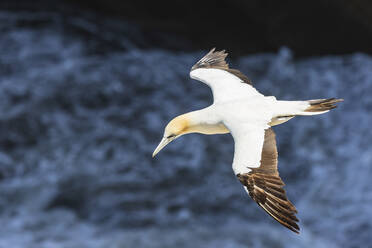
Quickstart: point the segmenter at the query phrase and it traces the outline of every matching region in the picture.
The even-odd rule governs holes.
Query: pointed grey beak
[[[152,155],[152,157],[155,157],[157,153],[161,152],[159,151],[161,150],[174,139],[170,138],[166,138],[164,137],[154,151]]]

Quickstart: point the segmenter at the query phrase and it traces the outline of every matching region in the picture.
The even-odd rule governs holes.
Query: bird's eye
[[[167,137],[168,139],[171,138],[175,137],[177,135],[174,134],[172,134]]]

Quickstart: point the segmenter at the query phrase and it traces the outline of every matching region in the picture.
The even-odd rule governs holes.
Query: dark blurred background
[[[209,247],[372,247],[372,183],[372,154],[370,124],[372,120],[372,57],[372,2],[367,0],[289,1],[190,1],[48,0],[20,1],[1,0],[0,5],[0,197],[0,247],[62,248]],[[153,160],[151,154],[163,135],[163,129],[169,120],[180,114],[207,106],[213,101],[208,87],[188,78],[190,67],[212,47],[228,50],[230,65],[243,71],[262,93],[286,100],[338,97],[346,99],[339,108],[321,116],[296,118],[277,128],[280,175],[286,183],[287,194],[299,211],[301,234],[295,235],[271,219],[249,198],[232,172],[233,141],[230,135],[203,136],[196,134],[184,136],[170,145]]]

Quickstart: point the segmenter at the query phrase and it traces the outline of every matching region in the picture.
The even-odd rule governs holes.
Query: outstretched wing
[[[211,87],[214,97],[215,101],[233,100],[239,98],[252,96],[257,95],[262,95],[253,87],[251,82],[243,73],[238,70],[229,68],[229,66],[225,60],[228,54],[224,50],[220,51],[215,51],[215,47],[193,66],[190,73],[190,77],[205,83]]]
[[[252,85],[252,83],[250,79],[237,69],[231,69],[226,61],[226,57],[229,55],[224,51],[226,50],[219,51],[215,51],[215,48],[212,48],[209,52],[194,65],[191,70],[194,70],[200,68],[211,68],[224,70],[231,73],[232,74],[241,79],[242,82]]]
[[[239,163],[235,165],[234,170],[239,180],[244,186],[251,198],[271,216],[281,224],[294,232],[299,233],[299,227],[297,224],[298,220],[295,215],[297,211],[294,205],[289,201],[283,188],[284,184],[279,175],[277,167],[278,159],[277,161],[278,155],[277,151],[274,131],[270,128],[264,131],[263,142],[258,139],[254,140],[252,135],[250,140],[248,135],[246,138],[242,137],[237,139],[249,139],[248,141],[240,140],[238,145],[250,144],[257,143],[261,149],[260,160],[259,164],[253,164],[247,168],[241,166],[243,162],[244,158],[236,158],[234,155],[234,163]],[[234,154],[241,157],[242,155]],[[235,147],[239,150],[241,148]],[[246,152],[250,152],[248,149]],[[254,154],[253,157],[257,157]]]

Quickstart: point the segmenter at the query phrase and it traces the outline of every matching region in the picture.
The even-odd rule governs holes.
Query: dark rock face
[[[168,0],[164,1],[148,1],[140,0],[132,1],[110,0],[56,0],[52,1],[44,0],[36,0],[31,2],[26,0],[17,1],[1,1],[0,8],[13,10],[54,11],[71,15],[81,15],[84,10],[90,10],[100,14],[95,17],[95,22],[101,23],[102,16],[107,16],[121,18],[142,29],[149,44],[135,43],[139,46],[150,49],[155,47],[176,50],[190,51],[204,49],[208,49],[212,46],[227,48],[235,54],[244,54],[262,52],[274,52],[283,46],[287,46],[294,52],[295,56],[312,56],[330,54],[341,54],[357,52],[372,53],[372,2],[368,0],[348,1],[344,0],[318,1],[300,1],[292,0],[286,1],[264,0],[246,1],[242,0],[222,1],[214,1],[210,0],[202,1],[193,0],[176,2]]]
[[[371,53],[372,35],[372,2],[367,0],[351,1],[324,1],[320,0],[312,1],[298,1],[294,0],[284,1],[267,0],[247,1],[242,0],[224,1],[199,1],[195,0],[183,1],[146,1],[96,0],[90,1],[84,0],[68,1],[84,8],[108,15],[121,17],[141,27],[149,38],[153,47],[180,50],[193,50],[208,49],[212,46],[227,48],[237,54],[242,54],[262,52],[275,52],[282,46],[286,46],[292,49],[296,56],[309,56],[329,54],[342,54],[356,52],[364,52]]]
[[[141,50],[137,47],[150,45],[145,35],[123,21],[108,19],[99,23],[88,14],[67,17],[55,12],[22,12],[2,11],[0,15],[0,148],[0,220],[3,225],[0,234],[0,247],[205,247],[338,247],[362,247],[371,242],[370,207],[372,202],[370,129],[372,105],[370,98],[372,57],[361,54],[317,58],[295,61],[290,50],[285,48],[276,53],[240,57],[231,63],[249,76],[261,92],[288,100],[330,97],[341,97],[346,100],[339,108],[323,116],[297,118],[275,129],[278,137],[280,170],[289,198],[297,205],[303,235],[295,236],[265,215],[246,194],[231,171],[233,141],[229,135],[204,136],[200,135],[187,135],[172,143],[153,160],[151,154],[161,137],[165,125],[174,116],[206,106],[211,103],[211,93],[206,86],[188,78],[189,69],[203,53],[177,52],[158,49]]]

